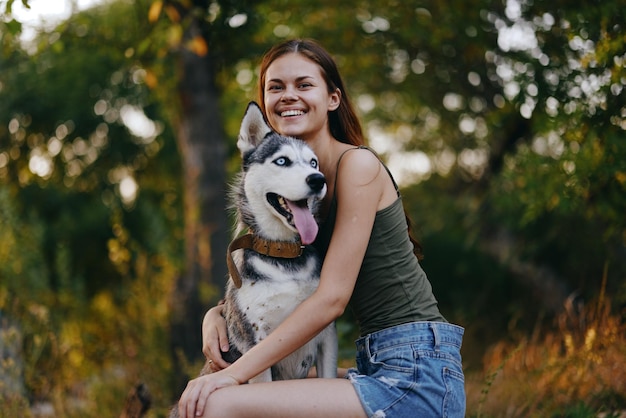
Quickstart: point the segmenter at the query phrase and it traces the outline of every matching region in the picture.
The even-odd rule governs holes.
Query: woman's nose
[[[291,101],[297,99],[297,96],[295,92],[292,88],[288,88],[288,87],[284,89],[283,94],[281,97],[281,100],[284,101]]]

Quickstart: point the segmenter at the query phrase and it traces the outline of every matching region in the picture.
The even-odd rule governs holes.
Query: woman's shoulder
[[[368,148],[362,147],[352,147],[343,152],[339,166],[339,170],[342,174],[347,173],[350,175],[354,175],[365,180],[368,178],[371,180],[378,175],[382,168],[382,163],[376,154]]]
[[[380,173],[383,168],[382,163],[373,151],[364,147],[352,147],[343,151],[338,164],[339,179],[350,179],[361,184],[367,184],[374,180]]]

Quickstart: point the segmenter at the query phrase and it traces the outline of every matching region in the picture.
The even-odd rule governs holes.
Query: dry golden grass
[[[468,416],[513,417],[597,416],[602,413],[612,416],[620,416],[619,410],[626,411],[626,328],[622,316],[611,312],[611,304],[603,292],[595,302],[586,306],[575,306],[571,300],[566,303],[565,310],[558,316],[556,325],[553,329],[513,343],[501,342],[492,347],[484,358],[484,374],[478,378],[469,377],[467,382],[468,402]]]

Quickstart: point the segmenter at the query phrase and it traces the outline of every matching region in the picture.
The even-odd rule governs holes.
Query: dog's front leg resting
[[[271,369],[266,369],[266,370],[249,380],[249,383],[272,382],[272,378]]]
[[[317,373],[319,378],[333,378],[337,377],[338,345],[336,331],[334,323],[323,330],[319,337],[318,350],[316,362]]]

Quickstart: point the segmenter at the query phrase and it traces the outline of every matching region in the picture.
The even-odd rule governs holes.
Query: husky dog
[[[318,228],[315,218],[319,204],[327,189],[324,176],[319,170],[317,157],[303,141],[280,135],[270,128],[257,104],[251,101],[244,115],[237,144],[242,156],[242,168],[231,194],[232,205],[237,215],[236,235],[247,229],[247,234],[239,237],[230,245],[227,258],[231,278],[226,289],[225,317],[227,322],[230,345],[228,360],[233,360],[269,335],[298,305],[312,294],[318,286],[321,261],[311,244],[317,236]],[[333,323],[310,342],[250,381],[254,382],[305,378],[314,364],[319,377],[336,377],[337,339]],[[244,249],[232,257],[232,252],[239,248]]]
[[[231,191],[231,203],[237,217],[236,238],[229,246],[227,260],[230,276],[225,295],[225,312],[230,348],[224,355],[225,360],[233,362],[272,332],[298,305],[312,294],[318,286],[321,261],[315,249],[310,245],[316,237],[318,228],[315,218],[317,208],[327,189],[325,178],[319,170],[317,156],[303,141],[280,135],[271,129],[257,104],[251,101],[243,118],[237,144],[242,156],[242,169]],[[318,376],[324,378],[336,377],[337,357],[337,337],[333,323],[308,343],[278,363],[251,379],[249,383],[302,378],[306,377],[311,367],[316,366]],[[207,363],[200,374],[211,373]],[[176,406],[169,418],[179,417]]]

